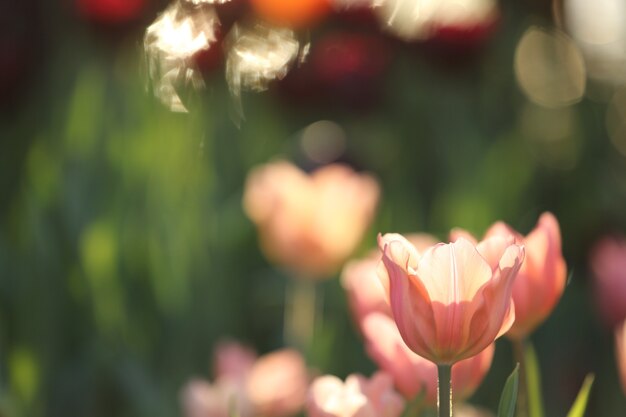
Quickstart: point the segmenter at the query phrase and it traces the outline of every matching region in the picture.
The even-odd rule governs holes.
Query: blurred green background
[[[571,106],[552,110],[530,103],[517,86],[513,66],[516,44],[530,25],[552,26],[550,1],[500,2],[502,15],[497,30],[480,51],[469,51],[469,59],[447,61],[428,49],[387,39],[391,63],[379,83],[376,98],[365,106],[354,106],[350,99],[330,95],[320,102],[295,93],[287,100],[275,85],[267,93],[243,95],[245,119],[237,128],[223,68],[204,74],[207,89],[194,94],[189,114],[171,113],[147,92],[142,49],[143,30],[167,3],[151,1],[133,24],[102,25],[80,14],[73,2],[23,2],[8,0],[1,7],[0,210],[0,416],[179,416],[178,390],[190,376],[210,376],[210,355],[215,342],[226,335],[247,342],[262,353],[282,346],[282,320],[286,275],[269,265],[258,251],[255,229],[241,209],[242,188],[249,168],[281,155],[308,169],[314,167],[300,147],[301,129],[318,120],[331,120],[343,127],[348,142],[340,160],[377,175],[384,191],[375,221],[360,248],[361,255],[373,246],[378,231],[425,231],[444,238],[451,227],[460,226],[479,234],[499,218],[526,234],[543,211],[553,211],[561,223],[565,258],[573,276],[553,316],[532,336],[541,362],[547,416],[565,416],[587,372],[597,373],[587,416],[624,416],[626,401],[618,385],[611,332],[599,324],[590,295],[587,251],[599,234],[626,228],[626,161],[610,142],[605,126],[606,103],[585,99]],[[347,313],[344,294],[336,278],[322,284],[326,318],[308,363],[322,371],[339,375],[374,371]],[[513,367],[509,342],[499,340],[494,365],[473,401],[495,409],[502,384]],[[312,43],[325,34],[353,30],[344,22],[332,18],[311,32]],[[564,118],[568,124],[562,135],[552,135],[549,128]],[[374,29],[353,29],[381,37]],[[458,49],[443,53],[457,57]]]

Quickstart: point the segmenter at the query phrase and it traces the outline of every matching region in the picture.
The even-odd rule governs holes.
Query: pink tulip
[[[184,414],[187,417],[229,417],[235,412],[242,417],[252,417],[250,406],[240,385],[227,378],[218,380],[213,384],[201,379],[195,379],[188,382],[183,388],[180,395]]]
[[[613,327],[626,319],[626,240],[622,237],[617,238],[605,237],[597,243],[591,251],[590,262],[594,277],[594,289],[598,307],[603,319],[609,327]]]
[[[616,356],[620,380],[622,388],[625,396],[626,394],[626,320],[624,322],[615,327],[615,342]]]
[[[525,238],[503,222],[494,223],[486,233],[485,238],[496,236],[507,237],[513,237],[517,243],[525,247],[526,256],[513,285],[513,299],[515,306],[515,322],[506,335],[512,339],[520,340],[525,338],[530,334],[549,316],[562,295],[566,282],[567,268],[561,252],[561,237],[558,223],[555,217],[550,213],[543,213],[539,219],[536,227]]]
[[[342,271],[341,280],[342,285],[347,293],[348,299],[352,314],[356,322],[359,323],[371,312],[380,312],[391,316],[391,310],[389,306],[388,296],[378,276],[377,271],[380,260],[380,253],[377,249],[367,257],[359,260],[353,260],[347,263]],[[420,233],[407,235],[407,239],[419,250],[424,249],[434,245],[439,242],[435,237],[427,234]]]
[[[435,408],[437,401],[437,368],[434,363],[417,355],[406,346],[392,318],[380,313],[372,313],[365,318],[362,325],[368,355],[376,362],[381,369],[391,375],[398,390],[406,399],[413,399],[419,393],[423,392],[425,403]],[[458,362],[452,367],[452,385],[455,402],[462,401],[471,396],[478,387],[489,370],[495,349],[492,343],[487,348],[475,356]]]
[[[214,369],[216,378],[222,378],[226,377],[241,381],[247,377],[257,358],[256,354],[253,350],[234,341],[221,341],[216,347],[214,353]]]
[[[326,375],[315,379],[310,388],[307,404],[308,417],[399,417],[404,409],[404,400],[393,390],[391,377],[379,371],[369,379],[357,374],[349,375],[345,383],[335,376]]]
[[[377,274],[377,266],[381,257],[377,251],[366,258],[358,260],[353,260],[347,263],[342,272],[341,279],[341,283],[346,291],[351,312],[357,324],[366,316],[370,313],[375,312],[380,312],[391,316],[391,312],[384,289]]]
[[[307,368],[302,356],[296,351],[291,349],[283,349],[262,356],[254,365],[250,372],[247,382],[247,391],[248,397],[257,414],[266,417],[279,417],[292,415],[300,411],[305,402],[309,379]]]
[[[346,166],[334,164],[320,168],[309,175],[287,162],[276,162],[255,168],[248,176],[244,194],[244,207],[246,212],[259,229],[261,247],[268,259],[278,265],[288,268],[300,276],[315,278],[327,277],[333,274],[356,248],[373,217],[380,190],[375,179],[365,174],[358,174]]]
[[[463,237],[450,244],[440,243],[426,250],[422,255],[410,242],[400,235],[389,234],[379,237],[379,246],[383,252],[382,262],[385,268],[382,272],[381,281],[389,290],[392,314],[404,341],[413,352],[437,364],[452,364],[480,353],[510,328],[514,320],[514,312],[511,294],[514,280],[524,258],[524,247],[513,244],[511,240],[497,237],[487,239],[475,246]]]

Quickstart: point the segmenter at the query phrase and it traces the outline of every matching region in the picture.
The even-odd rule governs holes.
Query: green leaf
[[[512,373],[507,379],[504,387],[501,396],[498,408],[498,417],[513,417],[514,415],[518,391],[519,377],[519,363],[518,363]]]
[[[529,417],[544,417],[541,383],[541,379],[538,361],[536,353],[532,344],[528,343],[524,353],[526,379],[528,398],[528,407]]]
[[[583,417],[585,412],[590,392],[594,379],[594,374],[588,374],[585,379],[581,388],[567,416],[568,417]]]

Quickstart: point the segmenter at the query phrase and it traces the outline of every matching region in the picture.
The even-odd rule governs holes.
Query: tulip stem
[[[515,361],[519,363],[519,386],[516,411],[516,417],[528,417],[528,390],[526,370],[525,345],[524,339],[517,339],[512,341],[514,357]]]
[[[316,283],[307,278],[300,278],[298,279],[290,279],[287,283],[285,295],[286,294],[283,336],[286,343],[291,346],[299,349],[304,352],[308,352],[311,347],[312,342],[316,325],[317,301]]]
[[[437,365],[438,371],[438,417],[452,417],[452,398],[451,375],[452,366],[447,364],[442,365]]]

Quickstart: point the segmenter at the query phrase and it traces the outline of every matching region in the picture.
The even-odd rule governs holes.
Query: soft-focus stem
[[[451,375],[451,365],[438,365],[438,417],[452,417],[452,398]]]
[[[516,417],[528,417],[529,414],[528,409],[528,384],[526,371],[525,348],[525,340],[522,339],[512,341],[515,362],[519,362],[519,385],[516,412]]]
[[[286,344],[306,352],[310,349],[314,334],[314,330],[316,325],[316,310],[318,309],[316,299],[316,283],[309,279],[304,278],[300,279],[290,279],[287,284],[285,294],[286,298],[285,303],[283,335]]]

